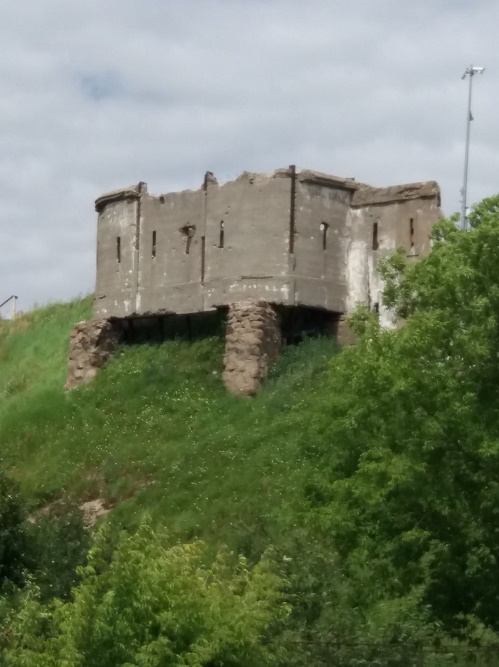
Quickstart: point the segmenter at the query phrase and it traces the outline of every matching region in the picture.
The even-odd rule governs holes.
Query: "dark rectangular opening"
[[[379,246],[378,235],[378,222],[374,222],[373,224],[372,237],[372,249],[374,250],[378,250]]]
[[[297,344],[309,338],[326,337],[335,337],[335,327],[339,314],[322,309],[305,306],[295,306],[291,307],[281,306],[276,307],[281,320],[281,330],[285,344],[290,345]]]
[[[220,223],[219,236],[219,248],[224,248],[224,223],[223,219]]]
[[[327,238],[329,226],[327,222],[322,222],[320,227],[322,236],[322,249],[325,250],[327,249]]]
[[[414,248],[415,242],[415,232],[414,219],[410,217],[410,226],[409,224],[410,232],[410,245],[411,249]]]
[[[156,233],[155,229],[152,233],[152,258],[155,258],[156,256]]]
[[[124,342],[129,345],[146,344],[158,344],[170,340],[184,340],[188,341],[210,337],[223,337],[226,329],[227,308],[220,308],[214,311],[186,315],[175,315],[177,314],[151,316],[139,318],[116,320],[115,324],[123,330]]]
[[[116,239],[116,258],[118,263],[121,263],[121,239],[119,235]]]

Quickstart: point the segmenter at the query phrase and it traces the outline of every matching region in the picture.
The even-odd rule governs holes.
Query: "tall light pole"
[[[462,229],[467,229],[467,190],[468,172],[469,152],[470,130],[471,122],[473,119],[471,111],[472,89],[472,79],[475,74],[482,74],[486,68],[482,67],[478,67],[470,65],[465,71],[461,79],[469,78],[468,100],[466,124],[465,160],[464,167],[463,185],[461,190],[462,198],[461,225]]]

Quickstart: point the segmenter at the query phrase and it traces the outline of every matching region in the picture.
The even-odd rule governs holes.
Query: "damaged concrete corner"
[[[69,390],[92,381],[100,369],[105,365],[118,349],[122,338],[122,332],[116,323],[106,318],[79,322],[71,332],[67,381],[63,389]]]

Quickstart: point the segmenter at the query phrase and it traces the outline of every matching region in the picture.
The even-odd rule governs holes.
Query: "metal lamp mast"
[[[474,75],[478,73],[482,74],[486,68],[482,67],[478,67],[470,65],[462,76],[462,80],[469,76],[468,100],[466,124],[465,157],[464,168],[463,185],[461,190],[462,198],[461,221],[461,225],[462,229],[467,229],[467,187],[468,175],[469,153],[470,131],[471,122],[473,119],[471,111],[472,91],[472,80]]]

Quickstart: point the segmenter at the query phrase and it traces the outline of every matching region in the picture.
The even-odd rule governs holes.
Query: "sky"
[[[380,186],[433,179],[441,185],[443,209],[448,216],[459,209],[463,173],[467,83],[460,78],[469,64],[487,67],[483,76],[474,76],[468,203],[499,192],[499,46],[499,1],[488,0],[244,0],[0,0],[0,194],[0,302],[15,293],[21,310],[90,293],[94,288],[96,228],[95,198],[104,191],[145,180],[151,193],[200,187],[205,170],[213,171],[220,182],[233,179],[244,170],[268,172],[292,164]]]

